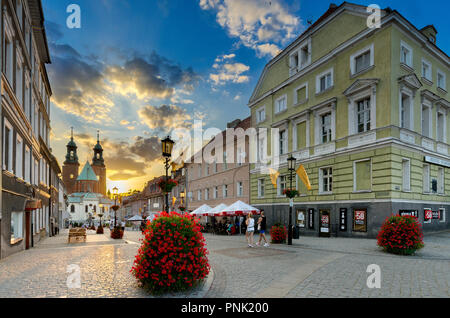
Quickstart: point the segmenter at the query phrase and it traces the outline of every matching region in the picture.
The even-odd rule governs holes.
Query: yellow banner
[[[300,165],[296,172],[299,177],[303,183],[304,183],[308,190],[311,190],[311,186],[309,178],[305,169],[303,165]]]
[[[177,200],[176,196],[175,198],[174,196],[172,199],[172,206],[174,206]]]
[[[271,181],[275,189],[276,187],[277,189],[277,180],[280,174],[279,172],[271,168],[269,168]]]

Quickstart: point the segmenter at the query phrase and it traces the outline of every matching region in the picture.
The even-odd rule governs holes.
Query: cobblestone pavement
[[[189,294],[173,295],[169,297],[217,297],[236,298],[247,297],[254,298],[277,297],[450,297],[449,287],[450,277],[450,232],[444,232],[425,237],[426,247],[414,257],[404,257],[389,255],[377,248],[375,240],[359,239],[302,237],[294,242],[294,246],[276,245],[251,249],[245,246],[245,236],[223,236],[205,235],[210,253],[209,257],[214,273],[203,286]],[[0,261],[0,297],[149,297],[138,285],[129,272],[140,244],[141,232],[126,232],[123,240],[111,240],[107,230],[104,236],[89,232],[87,243],[67,244],[67,233],[63,232],[58,236],[44,240],[34,248],[11,256]],[[67,289],[67,265],[78,264],[81,270],[81,289]],[[369,289],[366,284],[369,274],[366,270],[369,264],[378,264],[381,269],[381,289]]]

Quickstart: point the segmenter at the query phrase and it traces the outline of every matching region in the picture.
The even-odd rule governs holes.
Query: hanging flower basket
[[[181,206],[180,205],[179,209],[182,213],[183,212],[187,209],[185,207]]]
[[[283,191],[283,195],[287,195],[285,196],[291,199],[299,195],[299,191],[298,191],[294,189],[286,189]]]
[[[170,193],[174,187],[178,185],[178,182],[172,179],[169,179],[167,182],[163,177],[158,183],[158,185],[162,191],[166,193]]]

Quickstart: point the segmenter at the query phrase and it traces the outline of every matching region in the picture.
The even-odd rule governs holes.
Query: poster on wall
[[[314,209],[309,209],[308,212],[308,223],[309,229],[314,229]]]
[[[356,232],[367,232],[367,209],[356,209],[354,210],[353,221],[353,230]]]
[[[425,209],[424,212],[424,220],[427,222],[431,221],[431,220],[433,217],[433,213],[431,209]]]
[[[301,228],[305,228],[306,226],[306,212],[302,210],[297,210],[297,225]]]

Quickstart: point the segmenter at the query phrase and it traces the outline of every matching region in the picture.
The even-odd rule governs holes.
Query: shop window
[[[21,212],[12,212],[11,215],[11,242],[12,244],[23,238],[23,213]]]

